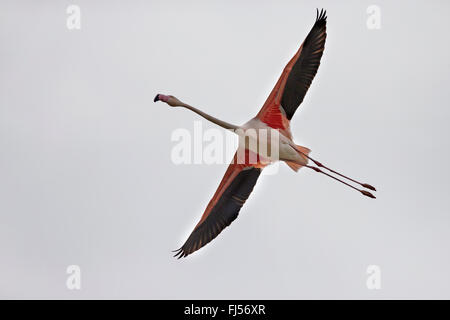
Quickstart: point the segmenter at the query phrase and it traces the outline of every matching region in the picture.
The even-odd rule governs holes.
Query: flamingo
[[[258,114],[248,122],[241,126],[234,125],[211,116],[183,102],[171,95],[157,94],[153,102],[162,101],[173,107],[183,107],[222,127],[233,131],[253,129],[258,130],[276,130],[279,134],[279,149],[278,160],[283,161],[296,172],[302,167],[309,168],[336,180],[370,198],[376,198],[371,192],[357,187],[348,182],[352,182],[372,191],[377,190],[369,184],[360,182],[331,169],[309,156],[310,149],[294,144],[290,128],[290,122],[295,112],[303,100],[308,89],[317,72],[324,49],[326,37],[326,11],[317,9],[315,23],[302,44],[294,56],[285,67],[279,79]],[[219,186],[194,229],[181,248],[174,250],[176,258],[186,257],[204,246],[218,236],[219,233],[236,219],[242,207],[250,195],[264,167],[278,159],[267,159],[257,150],[251,149],[248,144],[240,145]],[[245,151],[244,161],[237,161],[238,151]],[[249,161],[250,155],[257,153],[256,161]],[[315,165],[310,165],[310,161]]]

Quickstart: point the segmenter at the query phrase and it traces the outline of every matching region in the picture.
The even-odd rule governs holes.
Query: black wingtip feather
[[[295,63],[292,67],[286,82],[281,101],[281,106],[285,111],[287,119],[291,120],[295,112],[303,100],[317,72],[324,49],[326,37],[326,20],[327,18],[325,9],[316,9],[316,20],[311,30],[303,42],[301,54]]]
[[[176,252],[176,254],[172,257],[176,257],[178,259],[183,258],[181,257],[185,256],[185,254],[183,250],[183,248],[179,248],[181,249],[178,249],[171,252]]]
[[[317,7],[316,12],[316,23],[319,22],[325,22],[327,18],[326,14],[326,10],[322,9],[321,8],[320,13],[318,8]]]

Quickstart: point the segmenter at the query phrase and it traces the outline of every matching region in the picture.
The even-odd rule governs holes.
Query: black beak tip
[[[154,99],[154,102],[156,102],[160,100],[159,98],[159,94],[157,94]]]

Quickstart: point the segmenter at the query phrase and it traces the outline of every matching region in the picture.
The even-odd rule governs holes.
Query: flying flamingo
[[[258,130],[276,130],[279,134],[279,152],[278,159],[285,162],[296,172],[302,167],[306,167],[332,178],[358,191],[369,198],[376,198],[373,194],[368,191],[358,188],[327,172],[332,173],[370,190],[377,191],[374,187],[368,184],[358,182],[331,169],[309,156],[310,149],[294,144],[290,128],[290,121],[303,99],[318,69],[323,52],[326,38],[326,12],[322,9],[320,13],[317,9],[316,20],[311,30],[297,52],[284,69],[279,79],[262,108],[257,115],[245,124],[241,126],[231,124],[211,116],[185,103],[170,95],[157,94],[153,102],[162,101],[173,107],[184,107],[198,114],[204,118],[222,127],[233,131],[253,129]],[[240,210],[252,191],[264,167],[275,160],[267,160],[256,150],[250,149],[248,144],[239,147],[218,188],[198,223],[187,240],[180,249],[174,251],[177,258],[185,257],[204,246],[216,237],[219,233],[236,219]],[[244,150],[245,156],[244,161],[237,161],[238,152]],[[250,155],[256,153],[256,161],[249,161]],[[315,166],[309,165],[309,159]]]

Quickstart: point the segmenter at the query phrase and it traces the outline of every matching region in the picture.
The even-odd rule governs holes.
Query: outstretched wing
[[[175,257],[185,257],[204,246],[216,237],[222,230],[228,226],[236,219],[241,208],[249,196],[253,189],[262,170],[262,166],[255,164],[255,166],[247,164],[237,164],[237,154],[228,168],[218,188],[197,225],[181,248],[176,251]]]
[[[257,115],[259,119],[274,128],[286,129],[296,110],[303,100],[310,85],[317,72],[323,52],[326,38],[326,11],[322,10],[317,13],[316,21],[313,27],[295,55],[289,62],[284,69],[282,74],[265,103],[263,107]]]

